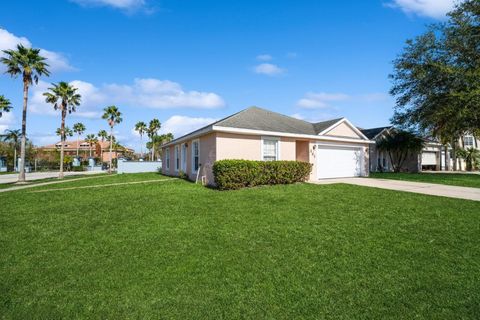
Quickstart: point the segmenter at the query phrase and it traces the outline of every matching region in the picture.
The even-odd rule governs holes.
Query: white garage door
[[[362,150],[359,148],[337,147],[318,146],[317,153],[317,178],[320,179],[330,178],[353,177],[361,175],[362,159]]]
[[[422,155],[422,165],[436,165],[437,163],[437,161],[436,152],[423,152]]]

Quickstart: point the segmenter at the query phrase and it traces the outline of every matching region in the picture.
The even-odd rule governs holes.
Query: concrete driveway
[[[58,172],[34,172],[32,173],[26,173],[26,179],[27,181],[31,181],[49,178],[54,178],[58,177]],[[13,183],[17,181],[18,179],[18,174],[16,173],[14,174],[4,174],[0,175],[0,184],[9,183]],[[65,172],[64,175],[66,176],[79,175],[83,175],[96,174],[103,173],[100,171],[83,171],[81,172]]]
[[[364,178],[340,178],[338,179],[329,179],[321,180],[312,183],[319,184],[324,184],[343,183],[369,187],[416,193],[429,195],[440,196],[478,201],[480,201],[480,188],[475,188],[445,185],[439,184],[425,183],[406,181],[384,179]]]

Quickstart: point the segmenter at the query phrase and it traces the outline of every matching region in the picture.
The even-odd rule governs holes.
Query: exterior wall
[[[180,143],[168,146],[170,157],[170,166],[167,170],[166,152],[167,147],[162,147],[163,152],[162,161],[162,172],[167,175],[173,176],[177,176],[181,170],[185,172],[190,180],[195,181],[197,177],[197,173],[192,171],[193,167],[192,158],[193,142],[198,139],[199,143],[199,160],[200,168],[199,179],[201,179],[204,175],[206,184],[212,184],[214,180],[212,172],[212,166],[216,159],[216,133],[211,133],[200,137],[181,142]],[[179,170],[175,170],[175,147],[178,146],[179,148],[180,157]],[[186,144],[186,170],[182,170],[182,164],[183,160],[182,155],[182,145]]]
[[[292,161],[296,160],[296,143],[294,138],[288,138],[284,137],[286,138],[280,138],[279,149],[280,147],[280,153],[279,160],[287,160]]]
[[[342,122],[342,123],[335,127],[331,130],[326,133],[325,134],[325,135],[332,136],[343,137],[356,138],[360,138],[358,134],[350,128],[351,127],[344,122]]]
[[[119,161],[117,167],[117,173],[130,173],[153,172],[157,172],[159,168],[161,168],[162,163],[161,162],[139,161]]]
[[[244,135],[228,133],[218,132],[216,140],[217,160],[228,159],[260,160],[261,160],[261,136],[255,135]],[[282,146],[280,146],[280,150],[282,150]]]

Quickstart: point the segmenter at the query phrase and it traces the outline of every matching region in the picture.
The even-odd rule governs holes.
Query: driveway
[[[438,184],[394,180],[384,179],[362,178],[342,178],[338,179],[330,179],[320,180],[312,183],[319,184],[324,184],[343,183],[369,187],[416,193],[429,195],[440,196],[478,201],[480,201],[480,188],[476,188],[453,186]]]
[[[49,178],[54,178],[58,177],[58,172],[34,172],[32,173],[26,173],[26,179],[27,181],[31,181]],[[18,179],[18,174],[16,173],[14,174],[4,174],[0,175],[0,184],[11,183],[16,182]],[[103,173],[100,171],[84,171],[82,172],[65,172],[64,175],[66,176],[70,176],[75,175],[73,176],[83,175],[96,174]]]

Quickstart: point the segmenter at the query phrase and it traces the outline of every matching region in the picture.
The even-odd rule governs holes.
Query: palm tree
[[[73,130],[77,135],[77,146],[76,155],[78,159],[79,155],[80,136],[85,132],[86,128],[84,124],[82,123],[75,123],[73,126]]]
[[[77,93],[77,88],[74,87],[66,82],[61,81],[57,84],[53,84],[53,87],[47,89],[50,91],[43,94],[46,97],[45,102],[53,104],[55,110],[60,109],[61,113],[61,125],[60,130],[61,142],[60,165],[59,179],[62,179],[64,176],[64,146],[66,134],[65,133],[65,120],[67,113],[75,112],[77,106],[79,106],[81,101],[81,95]]]
[[[17,129],[18,130],[11,130],[7,129],[3,135],[1,136],[3,141],[4,141],[10,144],[14,149],[14,159],[13,164],[14,170],[15,172],[17,168],[16,163],[17,165],[17,153],[18,143],[20,139],[21,135],[21,130]]]
[[[89,143],[89,156],[92,157],[92,145],[97,145],[95,144],[99,142],[98,141],[97,137],[93,134],[88,134],[85,141]]]
[[[135,132],[136,130],[139,134],[141,139],[141,156],[143,159],[143,136],[147,131],[147,126],[145,122],[141,121],[139,122],[137,122],[135,126]]]
[[[113,133],[113,129],[115,125],[121,123],[123,119],[121,117],[121,113],[118,109],[117,107],[112,105],[104,108],[104,114],[102,115],[102,119],[106,119],[110,127],[110,140],[112,140]],[[112,149],[113,145],[112,141],[110,141],[110,145],[109,164],[109,168],[108,172],[111,173],[112,165]]]
[[[100,139],[102,143],[107,139],[108,135],[107,131],[103,130],[100,130],[97,135]],[[101,160],[103,163],[103,144],[101,147]]]
[[[154,161],[154,154],[155,146],[154,139],[161,127],[161,124],[159,120],[155,118],[150,121],[149,126],[147,130],[147,133],[152,142],[151,155],[151,161]]]
[[[18,182],[21,183],[25,183],[25,165],[26,143],[26,124],[29,86],[34,83],[37,84],[40,76],[44,75],[48,77],[50,73],[47,68],[49,65],[45,62],[46,58],[40,56],[40,49],[27,48],[20,44],[18,44],[16,50],[3,50],[6,56],[1,58],[1,62],[5,64],[7,68],[6,72],[15,78],[21,74],[23,79],[23,102],[22,125],[21,148],[21,159]]]
[[[377,146],[378,150],[385,151],[388,153],[394,172],[399,172],[403,169],[403,165],[409,154],[419,154],[424,146],[424,140],[412,132],[400,130],[390,130],[381,140],[377,142]]]
[[[56,135],[61,137],[61,139],[65,140],[67,136],[68,137],[72,137],[73,135],[73,131],[67,126],[65,126],[63,130],[64,134],[62,136],[62,130],[61,128],[57,128],[56,131]]]
[[[9,112],[12,108],[10,101],[4,95],[0,95],[0,118],[2,117],[2,113],[5,112]]]

